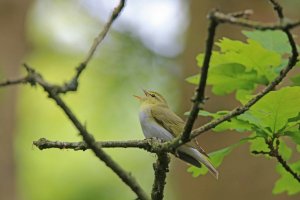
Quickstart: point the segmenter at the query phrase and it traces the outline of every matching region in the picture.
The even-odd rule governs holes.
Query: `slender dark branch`
[[[125,0],[121,0],[119,4],[113,11],[108,21],[105,25],[103,31],[96,37],[92,46],[86,58],[82,63],[82,64],[86,66],[89,62],[93,56],[98,46],[103,40],[108,32],[112,24],[116,18],[117,18],[124,7],[125,5]]]
[[[56,92],[55,88],[51,87],[51,85],[46,82],[40,74],[36,72],[30,67],[26,64],[24,64],[30,77],[31,77],[31,81],[36,83],[40,85],[48,94],[49,98],[53,99],[56,103],[63,111],[68,117],[73,124],[77,129],[82,137],[85,143],[89,146],[96,156],[118,175],[121,180],[132,189],[133,192],[137,195],[139,199],[149,199],[145,192],[143,190],[131,174],[122,169],[115,161],[98,146],[93,137],[86,129],[84,125],[80,122],[70,109]]]
[[[255,21],[247,20],[249,19],[239,18],[235,17],[229,14],[225,14],[221,12],[217,11],[213,12],[212,13],[212,18],[213,18],[220,23],[229,23],[231,24],[249,28],[252,28],[258,30],[276,30],[291,29],[296,27],[300,25],[300,21],[292,22],[284,22],[273,24],[268,24]]]
[[[282,156],[280,154],[278,150],[279,142],[278,138],[277,140],[276,138],[276,146],[274,146],[274,144],[273,140],[266,141],[266,143],[270,149],[269,156],[276,158],[277,160],[287,172],[289,172],[299,183],[300,181],[300,175],[295,172],[289,165],[286,160],[284,160]]]
[[[275,0],[269,0],[269,1],[273,6],[274,10],[276,11],[278,16],[281,22],[284,18],[283,9],[281,5]]]
[[[150,139],[139,140],[119,141],[99,141],[95,142],[98,147],[101,148],[139,148],[153,153],[157,153],[161,151],[160,145],[161,143],[162,142],[152,138]],[[47,139],[43,138],[42,138],[38,140],[33,142],[33,144],[41,150],[53,148],[64,149],[72,149],[76,151],[80,150],[84,151],[91,148],[84,142],[73,142],[55,141],[51,141]]]
[[[161,152],[156,154],[158,157],[156,163],[153,164],[153,168],[155,173],[154,181],[151,194],[152,200],[162,200],[164,196],[164,189],[166,182],[166,173],[169,172],[169,167],[168,167],[170,160],[166,152]]]
[[[265,141],[269,149],[269,151],[252,151],[253,154],[259,155],[263,155],[273,157],[277,159],[277,160],[287,172],[291,174],[299,183],[300,181],[300,175],[295,172],[289,165],[286,160],[285,161],[281,155],[280,156],[279,149],[279,142],[280,142],[278,138],[273,137],[272,139],[268,140]],[[276,141],[275,147],[274,145],[274,141]]]
[[[276,157],[277,160],[287,172],[289,172],[300,184],[300,175],[298,174],[294,171],[293,170],[283,158],[279,153],[276,155],[272,157]]]
[[[265,155],[269,155],[270,153],[270,151],[257,151],[255,150],[251,152],[252,154],[259,155],[260,154]]]
[[[202,104],[205,98],[205,91],[208,72],[210,60],[211,58],[214,41],[215,34],[217,25],[218,25],[217,21],[210,17],[210,24],[208,28],[208,36],[206,42],[206,46],[205,55],[202,66],[201,71],[201,78],[200,78],[198,86],[196,90],[195,95],[192,100],[194,102],[192,107],[188,118],[185,125],[183,133],[181,138],[182,142],[186,142],[189,140],[190,136],[194,123],[197,118],[200,108],[201,102]]]
[[[28,77],[24,77],[22,78],[21,78],[13,80],[7,80],[3,82],[0,83],[0,87],[2,87],[14,85],[25,83],[27,83],[28,79]]]
[[[99,35],[95,38],[93,43],[86,57],[79,65],[76,69],[76,72],[73,78],[62,86],[58,87],[57,93],[66,93],[69,91],[76,91],[78,87],[78,80],[81,74],[85,69],[95,53],[99,45],[104,39],[111,27],[111,26],[117,17],[118,17],[125,5],[125,0],[120,0],[120,2],[116,8],[113,11],[110,17],[104,26],[103,30],[99,33]]]

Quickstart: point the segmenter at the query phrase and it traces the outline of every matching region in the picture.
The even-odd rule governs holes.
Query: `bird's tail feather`
[[[209,160],[209,158],[202,154],[197,150],[191,147],[181,146],[178,150],[178,157],[183,160],[197,167],[201,167],[201,164],[205,165],[208,169],[211,174],[217,179],[218,179],[218,172]]]

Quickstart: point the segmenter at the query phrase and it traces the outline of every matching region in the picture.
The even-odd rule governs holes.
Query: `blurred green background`
[[[275,19],[268,1],[230,0],[199,1],[169,0],[129,0],[125,8],[80,79],[79,92],[67,94],[63,97],[74,112],[98,140],[123,140],[143,138],[138,119],[138,103],[131,95],[141,93],[141,88],[152,89],[165,95],[172,108],[183,117],[183,113],[190,108],[189,100],[195,87],[184,82],[185,78],[198,72],[195,56],[203,50],[206,34],[207,21],[206,15],[211,9],[216,7],[227,12],[252,8],[255,14],[252,18],[269,22]],[[60,110],[39,87],[19,86],[0,89],[0,199],[35,200],[61,199],[59,200],[104,199],[114,200],[123,199],[134,199],[135,195],[119,179],[116,175],[88,151],[82,152],[54,149],[41,151],[31,145],[33,141],[43,137],[51,140],[72,141],[82,140],[76,130]],[[70,79],[74,72],[74,68],[84,59],[95,37],[102,28],[111,11],[118,1],[90,0],[14,0],[0,0],[0,80],[10,77],[15,78],[25,73],[20,67],[22,62],[26,62],[42,73],[47,80],[60,84]],[[271,190],[278,175],[274,171],[274,161],[250,157],[246,147],[240,147],[226,159],[220,169],[220,181],[215,181],[210,175],[195,179],[186,173],[186,165],[176,159],[172,159],[170,172],[167,180],[166,199],[241,199],[298,199],[284,194],[273,197]],[[106,151],[127,170],[131,172],[145,189],[150,193],[153,179],[152,164],[155,160],[155,156],[141,150],[131,149],[110,149]],[[209,151],[218,149],[237,141],[242,135],[230,133],[222,134],[205,134],[199,138],[200,144]],[[213,111],[233,108],[236,104],[231,97],[216,97],[208,93],[211,98],[205,107]],[[299,19],[300,2],[296,0],[282,1],[289,17]],[[238,39],[244,39],[240,33],[240,29],[222,26],[217,34],[219,38],[223,36]]]

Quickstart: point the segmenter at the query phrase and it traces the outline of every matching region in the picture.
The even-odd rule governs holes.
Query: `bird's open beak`
[[[143,99],[142,98],[142,97],[135,95],[132,96],[136,98],[139,100]]]
[[[135,95],[132,96],[138,99],[138,100],[142,100],[143,98],[143,97]],[[142,89],[146,97],[147,96],[150,94],[146,91],[148,90]]]

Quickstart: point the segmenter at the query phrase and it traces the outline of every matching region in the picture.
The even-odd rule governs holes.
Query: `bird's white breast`
[[[173,138],[173,137],[169,132],[156,122],[154,118],[152,117],[150,107],[141,109],[140,113],[139,114],[140,123],[145,137],[148,138],[153,138],[153,137],[162,139],[166,141],[172,140]]]

